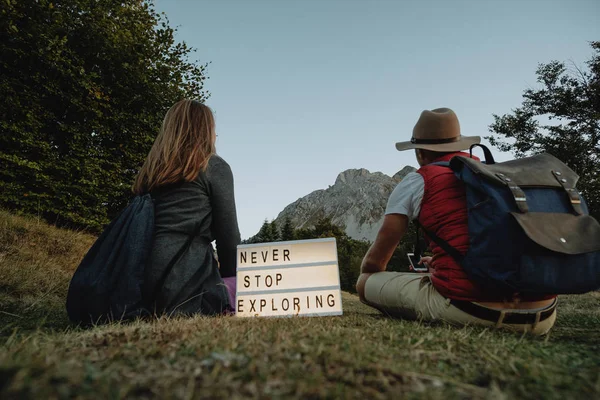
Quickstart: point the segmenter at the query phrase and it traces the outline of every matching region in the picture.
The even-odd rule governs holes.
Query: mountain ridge
[[[364,168],[350,169],[340,172],[336,178],[334,184],[325,189],[317,189],[291,203],[284,208],[274,220],[278,226],[282,226],[288,217],[294,229],[311,228],[319,219],[330,218],[333,223],[343,228],[348,236],[354,239],[373,241],[382,223],[388,198],[395,187],[408,173],[416,171],[415,167],[405,166],[391,177],[381,172],[371,172]]]

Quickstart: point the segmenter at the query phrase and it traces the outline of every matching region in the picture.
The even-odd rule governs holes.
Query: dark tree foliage
[[[503,151],[511,151],[518,157],[544,152],[547,152],[557,157],[580,175],[580,180],[577,186],[586,199],[592,216],[600,220],[600,41],[590,43],[595,53],[586,63],[587,69],[557,61],[539,65],[537,72],[537,80],[541,87],[526,89],[523,94],[523,105],[510,113],[500,116],[494,115],[495,120],[489,130],[494,134],[486,139]],[[510,139],[504,142],[499,138]]]
[[[21,212],[39,215],[52,222],[72,227],[98,230],[121,210],[130,198],[133,179],[152,145],[166,110],[180,98],[193,98],[203,101],[208,95],[203,90],[206,66],[188,60],[193,49],[174,40],[175,33],[164,16],[158,14],[151,3],[139,0],[119,1],[64,0],[55,2],[44,0],[2,0],[0,4],[0,132],[0,206]]]
[[[293,228],[291,220],[289,217],[285,217],[283,225],[281,229],[281,240],[284,241],[294,240],[295,238],[294,228]]]
[[[390,271],[405,272],[409,271],[409,263],[407,253],[415,253],[415,245],[417,238],[417,232],[416,225],[411,222],[408,227],[407,231],[396,249],[389,262],[387,270]],[[428,247],[424,238],[422,231],[419,231],[419,239],[421,242],[421,249],[422,255],[431,255],[428,251]]]
[[[279,235],[276,224],[274,220],[269,222],[266,218],[258,233],[243,242],[252,244],[255,243],[262,243],[275,242],[280,240]]]
[[[280,241],[282,240],[280,230],[275,220],[272,220],[270,224],[269,223],[270,235],[273,242]]]

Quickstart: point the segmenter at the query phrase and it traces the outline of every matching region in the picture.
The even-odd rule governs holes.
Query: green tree
[[[281,239],[281,234],[277,224],[275,220],[274,221],[273,219],[269,225],[271,238],[273,242],[280,241]]]
[[[294,228],[293,228],[291,220],[289,216],[286,216],[281,230],[281,240],[286,241],[293,240],[295,239]]]
[[[262,243],[270,241],[270,230],[269,223],[267,219],[265,219],[258,233],[249,239],[249,243]]]
[[[299,228],[294,230],[294,237],[298,240],[303,240],[317,238],[314,229],[310,228]]]
[[[58,224],[98,230],[122,209],[131,196],[130,188],[134,177],[151,147],[166,110],[180,98],[194,98],[204,102],[208,95],[203,89],[206,66],[188,60],[193,49],[174,40],[175,33],[164,16],[158,14],[150,1],[135,0],[124,2],[120,0],[93,1],[85,0],[5,0],[0,3],[0,131],[0,206],[41,216]]]
[[[270,222],[266,219],[265,219],[258,233],[247,240],[246,243],[261,243],[274,242],[279,240],[279,237],[276,225],[274,221]]]
[[[491,136],[487,137],[491,144],[504,151],[511,151],[518,157],[544,152],[548,152],[558,158],[578,173],[581,177],[577,186],[586,199],[592,216],[600,220],[600,41],[590,43],[595,53],[586,63],[587,69],[557,61],[539,65],[537,71],[537,80],[541,87],[526,89],[523,94],[523,105],[502,116],[494,115],[494,122],[490,127]],[[511,141],[502,141],[501,137]]]
[[[313,230],[313,234],[315,238],[319,238],[334,237],[339,239],[347,237],[346,233],[340,226],[333,224],[331,218],[321,218],[316,222]]]
[[[338,259],[340,278],[340,284],[343,291],[355,292],[355,285],[359,275],[360,275],[360,269],[364,256],[371,245],[368,241],[352,239],[345,235],[338,239],[336,237],[338,255]]]
[[[409,253],[413,253],[415,249],[415,245],[417,238],[417,233],[416,224],[410,221],[407,231],[398,246],[395,250],[387,266],[388,271],[406,272],[409,271],[409,263],[407,255]],[[428,250],[422,231],[419,231],[419,239],[421,242],[421,250],[423,254]]]

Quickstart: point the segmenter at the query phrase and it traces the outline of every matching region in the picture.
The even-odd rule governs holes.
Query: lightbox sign
[[[236,316],[241,317],[261,316],[266,317],[299,316],[325,316],[342,315],[342,307],[337,252],[335,237],[320,239],[239,245],[237,249],[237,271]]]

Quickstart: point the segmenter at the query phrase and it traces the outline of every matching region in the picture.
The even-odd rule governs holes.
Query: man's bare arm
[[[357,282],[356,287],[360,300],[368,304],[364,296],[365,285],[369,276],[373,273],[385,271],[386,267],[401,239],[404,235],[408,226],[408,217],[400,214],[389,214],[384,217],[384,221],[379,231],[375,241],[370,248],[364,258],[361,267],[361,274]]]
[[[383,223],[377,235],[376,239],[364,257],[361,267],[361,273],[374,273],[384,271],[395,250],[406,231],[408,226],[408,220],[407,216],[399,214],[389,214],[384,217]]]

